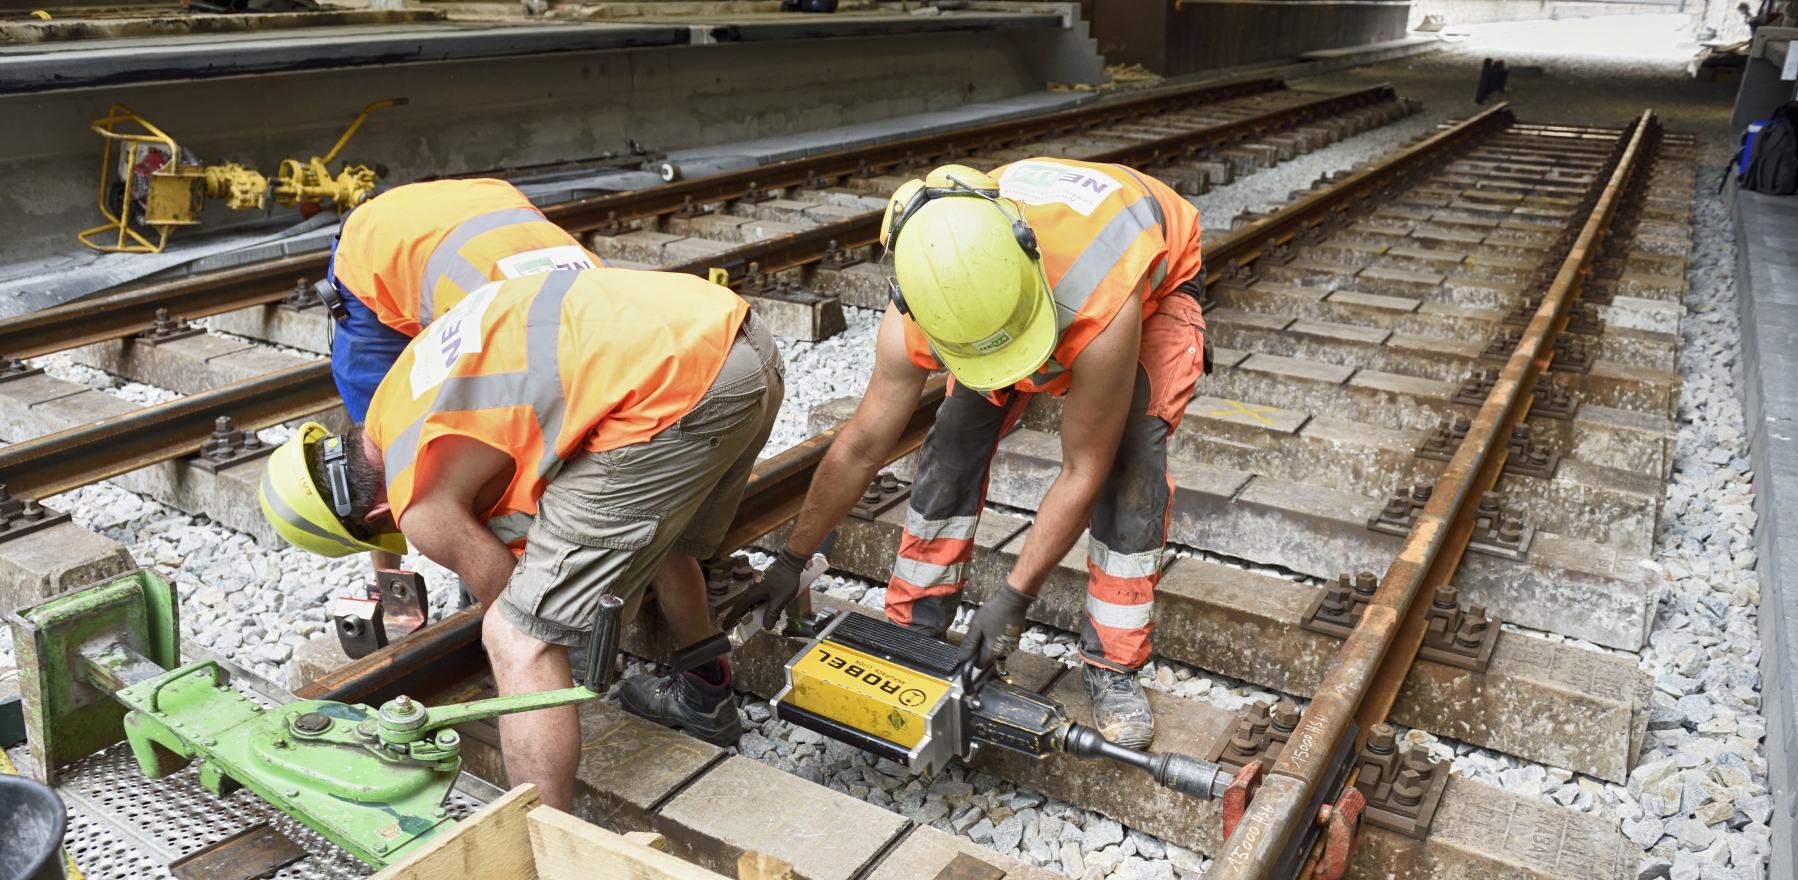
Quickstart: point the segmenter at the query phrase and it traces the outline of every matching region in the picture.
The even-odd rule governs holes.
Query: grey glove
[[[984,669],[1005,658],[1017,646],[1020,634],[1025,624],[1025,613],[1035,598],[1004,584],[996,593],[979,607],[961,644],[959,659],[963,661],[973,658],[976,667]]]
[[[762,610],[761,629],[771,630],[783,611],[798,592],[800,575],[811,558],[783,547],[774,562],[741,594],[720,609],[718,622],[721,628],[727,631],[734,627],[747,615],[758,609]]]

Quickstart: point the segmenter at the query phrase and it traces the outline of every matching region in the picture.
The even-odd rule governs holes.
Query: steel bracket
[[[1252,267],[1246,267],[1240,264],[1238,260],[1232,258],[1217,280],[1211,286],[1227,289],[1245,289],[1260,280],[1258,275]]]
[[[415,572],[393,569],[379,569],[376,573],[376,582],[366,588],[366,598],[344,597],[333,600],[329,612],[334,622],[341,647],[350,658],[358,659],[422,628],[428,619],[428,594],[423,576]]]
[[[1536,417],[1561,421],[1571,421],[1577,413],[1578,405],[1571,390],[1553,381],[1549,376],[1542,375],[1538,378],[1528,413],[1529,417]]]
[[[738,200],[742,204],[757,204],[775,199],[774,193],[760,188],[756,182],[752,181]]]
[[[679,219],[690,219],[714,213],[712,209],[700,204],[696,204],[691,196],[686,196],[682,205],[673,212],[672,217]]]
[[[594,228],[594,234],[604,236],[614,236],[622,234],[627,230],[624,223],[618,219],[616,211],[608,211],[605,219],[597,223]]]
[[[42,374],[46,372],[41,368],[28,367],[23,360],[18,358],[5,358],[0,364],[0,383]]]
[[[1503,468],[1505,474],[1551,479],[1559,460],[1559,454],[1535,443],[1530,428],[1526,423],[1513,426],[1512,436],[1507,444],[1510,450]],[[1467,417],[1446,418],[1413,453],[1416,457],[1449,462],[1462,445],[1473,422]]]
[[[822,268],[840,270],[866,261],[859,249],[842,249],[836,240],[832,239],[828,242],[826,251],[821,261]]]
[[[1468,551],[1520,561],[1525,560],[1535,529],[1519,518],[1504,511],[1501,497],[1493,491],[1483,494],[1474,522],[1474,532],[1467,546]],[[1395,494],[1368,522],[1369,530],[1403,537],[1409,534],[1422,510],[1433,492],[1433,485],[1420,483],[1413,486],[1410,494]]]
[[[1535,528],[1522,522],[1520,518],[1504,510],[1502,499],[1497,492],[1487,492],[1482,494],[1478,508],[1474,514],[1474,530],[1466,550],[1518,561],[1525,561]]]
[[[0,543],[32,533],[70,520],[69,514],[40,504],[36,498],[8,494],[4,485],[0,483]]]
[[[898,505],[909,500],[911,493],[911,484],[902,482],[890,474],[880,474],[875,477],[851,511],[850,516],[863,520],[872,521]]]
[[[1396,749],[1396,730],[1386,723],[1371,727],[1368,741],[1356,758],[1359,773],[1355,786],[1366,799],[1364,821],[1368,824],[1418,839],[1425,838],[1449,778],[1449,760],[1431,760],[1426,748],[1418,745],[1402,756]]]
[[[276,447],[262,442],[255,431],[247,429],[236,429],[230,417],[222,416],[215,421],[215,429],[210,438],[203,442],[199,452],[188,460],[191,465],[215,474],[222,468],[271,455]]]
[[[324,302],[319,296],[314,285],[309,279],[301,278],[297,281],[295,290],[279,303],[277,307],[284,310],[297,312],[324,306]]]
[[[1476,369],[1463,383],[1451,400],[1452,403],[1477,407],[1482,406],[1496,384],[1500,371],[1496,370]]]
[[[185,319],[172,317],[168,309],[157,309],[153,325],[133,338],[137,343],[153,346],[205,333],[205,328],[191,326]]]
[[[1281,700],[1271,707],[1264,701],[1256,701],[1237,710],[1235,721],[1228,736],[1218,738],[1208,751],[1205,758],[1229,772],[1235,773],[1260,760],[1264,766],[1273,766],[1301,717],[1300,709],[1291,701]]]
[[[1352,578],[1348,573],[1340,574],[1336,582],[1327,586],[1313,601],[1299,622],[1302,629],[1346,640],[1358,623],[1364,610],[1371,602],[1378,588],[1378,578],[1373,572],[1361,571]]]

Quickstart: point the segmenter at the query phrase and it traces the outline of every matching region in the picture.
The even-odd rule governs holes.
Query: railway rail
[[[1328,832],[1360,811],[1339,795],[1366,779],[1368,738],[1390,720],[1619,781],[1633,762],[1648,708],[1634,664],[1516,635],[1437,589],[1452,585],[1506,619],[1625,650],[1639,648],[1653,617],[1639,590],[1614,575],[1646,551],[1634,519],[1652,521],[1668,458],[1660,425],[1677,399],[1677,335],[1651,320],[1675,283],[1654,254],[1677,248],[1680,185],[1689,199],[1689,154],[1647,114],[1625,130],[1518,124],[1502,104],[1361,168],[1332,177],[1206,243],[1208,322],[1221,343],[1220,366],[1178,432],[1173,541],[1200,551],[1280,566],[1312,579],[1363,569],[1373,572],[1361,597],[1187,560],[1172,565],[1163,582],[1157,652],[1310,701],[1257,718],[1154,694],[1164,748],[1216,755],[1253,740],[1236,765],[1263,767],[1257,792],[1228,818],[1215,806],[1169,801],[1124,776],[1093,777],[1069,766],[984,756],[977,767],[1217,857],[1207,877],[1374,876],[1422,869],[1470,874],[1500,862],[1531,877],[1632,876],[1641,850],[1595,820],[1426,768],[1437,818],[1428,838],[1392,830],[1393,787],[1367,793],[1389,817],[1366,828],[1353,866]],[[474,607],[313,681],[300,696],[370,703],[404,692],[430,700],[469,699],[488,684]],[[193,449],[209,414],[262,398],[255,384],[274,375],[156,409],[0,450],[0,483],[61,489],[111,468],[101,448],[128,423]],[[733,550],[780,533],[834,435],[828,425],[843,408],[815,410],[817,436],[759,465],[727,542]],[[1032,511],[1059,461],[1052,400],[1028,414],[995,459],[993,501]],[[867,213],[665,267],[680,272],[733,264],[778,273],[857,247]],[[1552,742],[1517,716],[1459,720],[1444,705],[1523,698],[1533,685],[1571,700],[1611,742]],[[846,524],[838,568],[882,581],[899,527],[892,513]],[[979,538],[970,599],[988,590],[1029,523],[989,512],[994,534]],[[1084,568],[1064,564],[1032,611],[1034,621],[1075,629]],[[766,697],[793,644],[762,635],[738,649],[745,687]],[[1501,816],[1559,836],[1559,852],[1519,854],[1479,835]],[[1486,667],[1436,655],[1443,620],[1485,628]],[[1078,705],[1059,663],[1020,657],[1013,676]],[[943,390],[927,389],[905,437],[889,456],[900,467],[921,442]],[[1149,172],[1211,142],[1204,133],[1131,155]],[[1307,628],[1333,596],[1359,611],[1331,636]],[[1570,662],[1588,682],[1609,678],[1605,695],[1576,694],[1553,674]],[[1554,618],[1582,596],[1598,597],[1593,622]],[[1217,595],[1231,592],[1286,596],[1279,611]],[[628,647],[644,657],[659,653],[653,618]],[[498,747],[493,731],[470,727],[469,738]],[[1610,554],[1605,572],[1572,557]],[[1534,545],[1513,527],[1528,516]],[[1318,450],[1350,464],[1318,464]],[[1623,512],[1598,523],[1593,510]]]
[[[1232,145],[1375,105],[1399,101],[1391,86],[1377,86],[1342,94],[1294,97],[1277,79],[1192,89],[1007,123],[999,136],[987,126],[948,135],[934,135],[575,203],[549,208],[545,213],[575,230],[602,209],[615,224],[676,213],[713,200],[739,199],[776,186],[793,187],[858,172],[868,174],[950,157],[980,163],[986,153],[1011,149],[1059,131],[1086,131],[1108,121],[1156,120],[1170,113],[1197,107],[1233,117],[1117,146],[1081,149],[1076,154],[1091,161],[1137,163],[1151,170],[1181,157],[1211,157]],[[16,494],[47,496],[151,464],[193,454],[209,438],[217,416],[230,415],[239,428],[260,429],[330,408],[337,394],[328,374],[315,365],[302,365],[195,393],[185,399],[17,444],[0,452],[0,481]],[[321,259],[294,257],[52,308],[0,322],[0,350],[32,355],[132,336],[173,314],[192,319],[279,300],[293,294],[305,271],[322,272]],[[843,219],[666,266],[665,270],[704,274],[716,266],[732,272],[735,286],[742,287],[751,263],[770,275],[823,262],[829,254],[870,247],[876,239],[880,210],[866,210]],[[1231,107],[1229,99],[1279,100],[1274,109]],[[121,455],[120,439],[129,437],[140,455]],[[973,143],[983,152],[965,156]]]
[[[1296,95],[1279,79],[1256,80],[1176,89],[1026,118],[780,162],[656,187],[546,206],[545,215],[576,234],[619,229],[673,214],[691,206],[735,200],[772,190],[828,184],[844,177],[865,176],[885,169],[921,167],[929,162],[1056,139],[1104,132],[1107,127],[1141,122],[1245,99],[1291,99]],[[320,251],[218,271],[64,305],[0,321],[0,354],[22,358],[138,333],[153,326],[158,309],[189,319],[285,300],[307,281],[322,277],[327,255]],[[1338,95],[1318,95],[1302,100],[1280,100],[1283,106],[1187,134],[1148,138],[1139,136],[1104,161],[1159,160],[1211,152],[1378,100],[1396,99],[1389,85]],[[783,243],[770,241],[762,246],[772,255]],[[760,255],[746,252],[743,263]]]

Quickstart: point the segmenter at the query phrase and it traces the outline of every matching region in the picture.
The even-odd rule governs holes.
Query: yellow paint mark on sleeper
[[[1225,399],[1233,408],[1211,411],[1207,414],[1212,417],[1228,417],[1238,415],[1246,415],[1268,426],[1274,425],[1273,421],[1260,414],[1263,413],[1278,413],[1280,409],[1273,407],[1249,407],[1235,400]]]

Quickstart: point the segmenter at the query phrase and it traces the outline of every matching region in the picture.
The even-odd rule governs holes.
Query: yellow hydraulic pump
[[[205,199],[223,199],[232,210],[262,210],[271,187],[263,174],[237,163],[205,165],[167,134],[122,104],[113,104],[107,117],[94,121],[91,128],[104,139],[98,206],[108,222],[77,234],[81,243],[104,252],[161,253],[175,228],[199,224]],[[365,107],[327,155],[304,163],[292,158],[282,161],[274,186],[275,203],[284,207],[299,207],[306,217],[316,213],[324,201],[332,202],[340,214],[368,199],[386,169],[346,163],[334,179],[327,168],[374,109],[407,104],[405,97],[375,102]],[[134,226],[155,231],[155,242],[139,232]],[[128,123],[137,130],[119,130]]]

